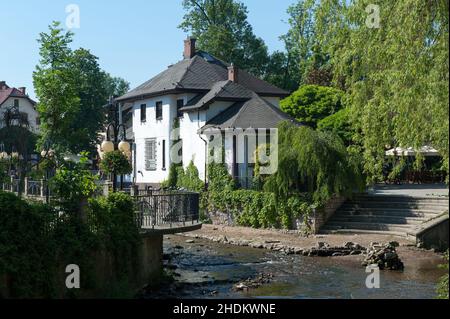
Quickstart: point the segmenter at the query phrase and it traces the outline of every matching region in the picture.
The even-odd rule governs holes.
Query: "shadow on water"
[[[240,247],[215,243],[199,239],[188,243],[184,237],[172,236],[164,239],[164,252],[175,279],[174,283],[146,296],[149,298],[300,298],[396,298],[434,298],[436,283],[443,272],[437,268],[438,262],[432,261],[409,262],[403,272],[385,271],[380,272],[380,289],[368,289],[365,285],[367,274],[361,264],[362,256],[332,257],[305,257],[297,255],[286,255],[281,253],[247,247]],[[245,291],[234,291],[233,286],[237,283],[259,276],[261,274],[271,275],[271,281]]]

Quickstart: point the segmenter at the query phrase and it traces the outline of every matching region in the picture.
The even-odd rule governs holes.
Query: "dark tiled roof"
[[[203,131],[209,128],[217,128],[221,129],[232,128],[244,128],[242,129],[251,128],[276,128],[279,123],[287,120],[298,124],[294,119],[264,99],[255,94],[252,99],[244,102],[237,102],[224,111],[220,113],[209,121],[200,129]]]
[[[216,100],[227,101],[244,101],[252,98],[253,92],[243,86],[228,80],[224,81],[216,82],[208,93],[198,95],[187,103],[186,106],[180,109],[182,111],[188,111],[200,109],[207,106],[211,103]]]
[[[171,92],[200,91],[208,91],[212,89],[215,83],[228,80],[228,64],[215,58],[203,51],[199,51],[192,59],[185,59],[171,66],[163,72],[117,99],[119,101],[138,99],[147,96],[151,96],[165,94]],[[238,80],[240,84],[253,91],[261,95],[272,96],[287,96],[289,93],[249,74],[249,73],[243,70],[239,70]]]
[[[0,89],[0,106],[2,106],[5,101],[9,98],[12,97],[23,98],[28,99],[33,106],[36,105],[36,102],[29,98],[28,95],[24,94],[20,91],[18,89],[14,88],[7,87],[5,90]]]

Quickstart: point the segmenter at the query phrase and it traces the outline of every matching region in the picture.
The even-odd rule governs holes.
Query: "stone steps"
[[[409,224],[407,225],[415,224],[419,224],[427,220],[426,218],[414,217],[408,217],[386,216],[362,215],[340,215],[333,218],[333,221],[338,222],[363,222],[380,223],[403,224]]]
[[[367,233],[382,234],[400,236],[407,236],[407,233],[416,227],[448,210],[448,198],[438,197],[417,197],[381,195],[357,195],[342,205],[321,229],[320,233]]]

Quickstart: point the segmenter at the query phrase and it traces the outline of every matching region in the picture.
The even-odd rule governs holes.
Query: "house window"
[[[40,118],[38,117],[36,117],[36,125],[39,126],[40,124]]]
[[[140,107],[140,112],[141,122],[145,122],[146,120],[146,104],[142,104]]]
[[[148,171],[153,171],[157,169],[156,158],[156,141],[155,137],[150,139],[145,139],[145,170]]]
[[[180,110],[184,105],[184,99],[178,99],[177,102],[177,117],[180,118],[183,116],[182,112]]]
[[[163,140],[162,143],[162,169],[165,170],[166,168],[166,140]]]
[[[158,101],[157,103],[156,101],[156,120],[162,120],[163,118],[162,101]]]
[[[14,107],[19,107],[19,99],[14,99]]]

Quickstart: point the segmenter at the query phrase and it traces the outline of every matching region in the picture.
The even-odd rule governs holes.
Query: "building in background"
[[[201,180],[205,178],[208,138],[204,133],[206,129],[215,129],[223,132],[236,129],[268,129],[277,127],[278,123],[285,120],[294,120],[279,109],[280,99],[289,95],[289,93],[250,74],[218,59],[203,51],[196,51],[195,39],[189,37],[184,43],[183,59],[146,82],[116,100],[131,109],[133,134],[135,145],[134,156],[134,179],[137,184],[148,186],[158,184],[168,178],[169,168],[175,157],[181,158],[184,168],[192,161],[198,169]],[[249,160],[246,139],[238,136],[228,136],[224,141],[225,161],[229,172],[244,188],[253,175],[253,168]],[[176,153],[170,151],[175,141],[182,146]],[[175,128],[179,128],[179,137],[173,136]]]

